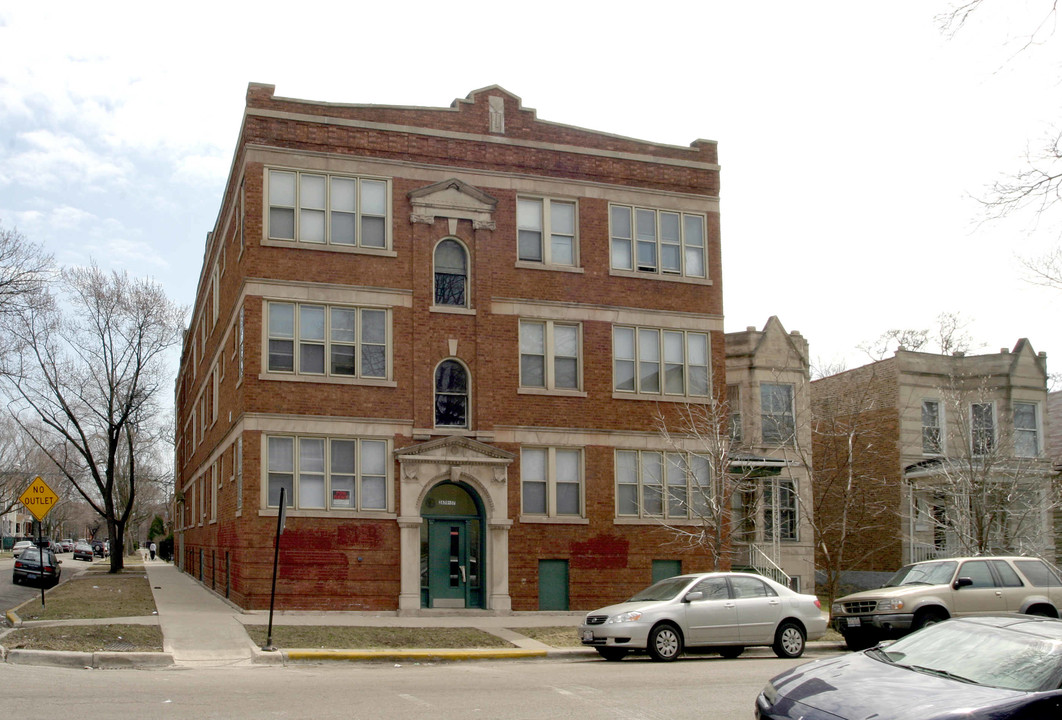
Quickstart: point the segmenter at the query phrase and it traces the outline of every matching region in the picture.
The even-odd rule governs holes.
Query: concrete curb
[[[312,662],[327,661],[396,661],[400,660],[411,661],[429,660],[450,661],[543,658],[550,654],[546,650],[511,648],[494,649],[422,649],[400,650],[296,650],[280,651],[285,661],[308,661]]]
[[[0,645],[0,659],[10,664],[61,667],[85,669],[144,669],[174,666],[172,653],[140,652],[86,652],[16,649],[7,650]]]

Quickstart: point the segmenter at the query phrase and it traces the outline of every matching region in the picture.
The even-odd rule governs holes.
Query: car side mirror
[[[689,602],[698,601],[704,599],[704,593],[701,591],[691,591],[685,595],[684,600],[685,602]]]
[[[959,577],[954,581],[953,588],[956,590],[960,589],[960,588],[973,585],[973,580],[969,577]]]

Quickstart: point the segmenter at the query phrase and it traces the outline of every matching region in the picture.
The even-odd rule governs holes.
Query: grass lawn
[[[104,625],[35,627],[16,629],[0,638],[0,643],[9,650],[18,649],[51,650],[85,652],[112,651],[161,652],[163,648],[163,636],[158,626],[108,624]]]
[[[556,648],[581,647],[577,629],[570,626],[552,626],[548,627],[531,627],[509,628],[514,632]]]
[[[141,565],[127,566],[123,572],[111,575],[106,570],[109,565],[100,561],[98,570],[94,567],[78,578],[66,582],[46,592],[45,607],[41,608],[39,598],[22,606],[16,611],[24,621],[151,616],[156,610],[150,584]]]
[[[364,649],[369,650],[471,648],[502,648],[513,647],[511,643],[488,633],[471,628],[418,628],[339,626],[281,626],[273,625],[272,641],[274,645],[283,648],[318,649]],[[259,646],[264,645],[267,638],[267,626],[250,625],[244,627],[254,643]]]

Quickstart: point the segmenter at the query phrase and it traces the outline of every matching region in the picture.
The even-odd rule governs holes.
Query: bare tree
[[[890,422],[888,410],[877,406],[872,391],[873,367],[866,370],[853,372],[831,381],[830,390],[812,393],[812,423],[814,462],[812,469],[814,500],[810,521],[814,527],[816,542],[816,564],[826,581],[818,590],[831,603],[841,592],[843,572],[861,568],[897,540],[890,531],[895,528],[900,495],[895,483],[890,484],[879,461],[887,446],[884,435]]]
[[[3,380],[19,423],[106,525],[111,544],[111,572],[122,570],[125,528],[135,503],[141,446],[152,435],[151,426],[159,418],[158,395],[166,387],[165,353],[180,341],[184,311],[168,300],[159,284],[132,279],[123,273],[104,273],[95,265],[63,271],[52,303],[22,311],[10,325],[21,352],[5,358]]]
[[[857,347],[874,360],[881,360],[897,350],[936,352],[945,355],[968,352],[975,342],[967,330],[969,323],[959,312],[943,312],[936,317],[937,326],[932,329],[890,329],[874,340],[862,343]]]
[[[51,256],[45,253],[41,246],[31,243],[16,229],[9,229],[0,224],[0,315],[16,314],[37,306],[42,301],[44,287],[53,272]]]
[[[998,403],[998,389],[990,386],[987,377],[956,374],[951,375],[942,393],[946,417],[952,417],[951,437],[946,449],[941,442],[941,455],[908,472],[908,482],[930,507],[938,508],[938,512],[922,512],[922,519],[951,554],[1043,554],[1050,549],[1047,545],[1051,513],[1061,507],[1057,482],[1047,459],[1039,457],[1038,439],[1033,432],[1023,433],[1023,428],[1036,428],[1034,404]]]

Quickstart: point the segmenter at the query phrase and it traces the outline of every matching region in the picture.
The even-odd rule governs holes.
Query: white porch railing
[[[917,562],[934,559],[945,554],[940,551],[935,545],[927,543],[921,543],[913,542],[910,546],[910,562]]]
[[[749,548],[749,557],[750,565],[760,574],[770,578],[787,587],[791,587],[791,577],[783,571],[779,565],[756,545],[750,543]]]

